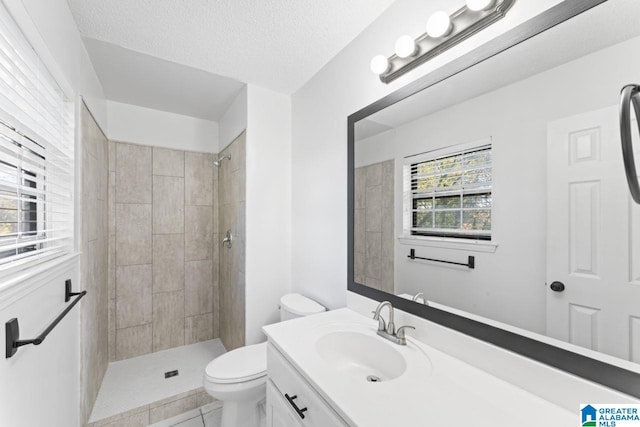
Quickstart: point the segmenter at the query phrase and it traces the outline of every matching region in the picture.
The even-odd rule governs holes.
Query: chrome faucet
[[[394,335],[395,331],[394,316],[392,304],[388,301],[384,301],[379,304],[374,313],[373,319],[379,321],[378,328],[378,335],[381,332],[385,332],[390,335]],[[384,307],[388,307],[389,311],[389,320],[387,325],[385,327],[385,321],[380,312]]]
[[[231,248],[232,246],[233,237],[231,231],[232,230],[227,230],[225,238],[222,241],[222,245],[228,248]]]
[[[416,302],[420,302],[421,299],[424,305],[428,305],[425,295],[421,292],[418,292],[412,299],[412,301]]]
[[[378,321],[378,327],[377,334],[399,345],[406,345],[405,329],[416,329],[412,326],[403,326],[395,330],[393,306],[389,301],[383,301],[378,306],[374,312],[373,319]],[[389,320],[387,324],[380,313],[384,307],[388,307],[389,311]]]

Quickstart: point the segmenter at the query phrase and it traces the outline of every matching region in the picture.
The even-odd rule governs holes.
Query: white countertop
[[[271,343],[280,350],[302,375],[350,425],[361,427],[404,427],[432,425],[440,427],[485,426],[500,427],[553,425],[558,426],[575,425],[579,420],[579,407],[573,413],[409,337],[407,347],[397,345],[376,336],[377,322],[346,308],[270,325],[263,328]],[[404,374],[395,379],[378,383],[367,383],[337,372],[322,359],[315,348],[318,337],[330,330],[349,330],[353,329],[372,334],[405,355],[411,361]],[[415,362],[419,360],[425,364]]]

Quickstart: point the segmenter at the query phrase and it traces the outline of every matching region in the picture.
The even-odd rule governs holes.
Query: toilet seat
[[[221,427],[257,427],[262,426],[260,413],[266,398],[267,378],[267,343],[262,343],[238,348],[218,357],[210,362],[205,369],[203,385],[206,392],[211,396],[223,402],[221,422]],[[314,301],[297,294],[288,294],[281,297],[280,310],[280,320],[284,321],[326,311],[324,307]]]
[[[250,381],[258,379],[262,377],[266,377],[266,356],[267,342],[263,343],[241,347],[226,353],[213,360],[207,365],[205,373],[207,381],[219,384],[230,384]]]

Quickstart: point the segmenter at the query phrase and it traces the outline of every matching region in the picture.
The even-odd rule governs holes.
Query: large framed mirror
[[[634,204],[627,187],[620,143],[619,106],[621,88],[640,79],[640,3],[634,0],[566,1],[479,50],[349,116],[349,290],[379,300],[390,300],[396,307],[626,393],[640,397],[640,205]],[[637,129],[633,150],[640,151]]]

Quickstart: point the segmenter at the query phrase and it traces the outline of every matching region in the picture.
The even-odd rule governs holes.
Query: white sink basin
[[[316,343],[316,348],[319,355],[330,367],[338,372],[362,381],[376,382],[392,380],[402,375],[406,370],[407,364],[404,356],[391,346],[398,344],[386,343],[383,338],[373,335],[352,331],[335,331],[321,336]]]
[[[377,335],[378,322],[345,308],[266,326],[264,330],[269,337],[272,355],[282,354],[344,421],[344,425],[368,427],[392,426],[408,427],[439,426],[493,425],[502,427],[538,425],[534,419],[526,418],[531,410],[549,420],[561,420],[553,425],[569,425],[575,413],[554,405],[543,397],[520,388],[464,362],[454,358],[414,338],[422,331],[408,331],[406,345],[398,345]],[[429,336],[432,340],[443,339],[449,345],[455,344],[463,346],[469,342],[468,338],[456,333],[448,333],[442,328],[439,337]],[[365,377],[372,374],[379,376],[383,380],[378,383],[367,382]],[[508,355],[496,349],[494,353],[505,360]],[[402,325],[406,320],[399,318]]]

